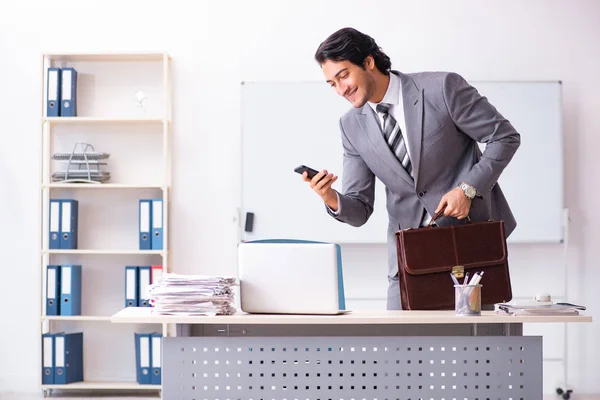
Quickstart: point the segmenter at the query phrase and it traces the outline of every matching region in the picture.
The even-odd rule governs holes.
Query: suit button
[[[423,197],[425,193],[422,191],[418,193],[419,198],[420,197]]]

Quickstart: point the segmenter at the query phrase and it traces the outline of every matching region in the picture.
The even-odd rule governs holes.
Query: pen
[[[479,284],[479,283],[481,280],[483,276],[484,272],[485,271],[481,271],[479,274],[477,279],[475,283],[473,284]]]
[[[477,271],[472,277],[469,283],[467,284],[472,285],[476,284],[476,282],[479,277],[479,273]]]
[[[454,275],[455,274],[450,273],[451,277],[453,281],[456,285],[460,285],[458,281]]]
[[[464,285],[468,284],[469,272],[467,272],[464,278],[463,285]]]
[[[480,272],[475,274],[471,282],[472,285],[478,285],[480,282],[484,273],[484,271],[482,271]],[[469,303],[472,304],[476,300],[474,297],[474,291],[473,291],[469,293]]]

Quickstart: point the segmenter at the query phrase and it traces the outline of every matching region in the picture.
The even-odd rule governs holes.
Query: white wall
[[[600,318],[596,293],[600,275],[597,265],[599,187],[596,183],[600,162],[597,156],[600,101],[600,52],[598,47],[600,3],[593,0],[573,2],[561,1],[376,1],[329,1],[171,2],[106,0],[93,2],[32,0],[0,4],[0,115],[1,119],[0,174],[5,190],[0,199],[2,263],[0,353],[0,389],[37,391],[39,379],[39,193],[40,116],[41,100],[40,54],[47,52],[168,51],[173,58],[174,104],[174,163],[172,215],[172,265],[177,271],[234,274],[237,237],[235,211],[240,198],[239,171],[240,81],[322,80],[322,73],[312,58],[318,44],[336,29],[351,25],[373,36],[390,56],[394,67],[405,72],[424,70],[453,70],[472,80],[563,80],[564,86],[566,185],[566,203],[572,212],[568,300],[586,304],[595,318]],[[599,324],[569,327],[569,380],[578,393],[600,392],[600,363]],[[386,256],[384,246],[356,246],[345,248],[349,295],[353,297],[384,297]],[[539,275],[530,288],[524,278],[545,267],[560,274],[561,248],[540,245],[514,247],[510,249],[516,284],[526,296],[547,285],[561,295],[560,277]],[[353,302],[366,307],[383,304],[378,299]],[[545,201],[530,193],[523,193],[535,203]],[[273,191],[264,196],[281,196],[275,182]]]

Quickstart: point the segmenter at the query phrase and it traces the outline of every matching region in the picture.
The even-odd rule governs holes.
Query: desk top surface
[[[481,316],[460,317],[455,315],[453,310],[447,311],[354,311],[340,315],[295,315],[273,314],[248,314],[241,312],[227,316],[196,316],[160,315],[152,312],[153,308],[129,307],[120,311],[111,317],[111,323],[140,323],[161,324],[165,323],[180,324],[259,324],[263,325],[278,324],[443,324],[530,323],[579,322],[592,322],[592,316],[582,315],[501,315],[491,311],[483,311]]]

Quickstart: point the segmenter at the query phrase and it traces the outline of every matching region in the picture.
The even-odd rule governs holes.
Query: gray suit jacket
[[[397,266],[394,233],[400,229],[420,227],[423,206],[432,216],[443,195],[464,181],[475,187],[481,196],[473,200],[469,216],[474,222],[490,219],[504,220],[507,237],[514,229],[517,223],[496,180],[512,158],[520,144],[520,135],[508,121],[482,96],[458,74],[443,72],[429,72],[408,74],[392,71],[400,77],[408,141],[415,177],[414,181],[390,150],[384,138],[376,115],[368,104],[360,108],[354,108],[341,117],[340,124],[344,155],[343,162],[342,191],[339,195],[341,207],[339,215],[330,214],[340,221],[355,226],[362,226],[373,212],[375,176],[386,186],[388,221],[389,277],[397,275]],[[442,217],[437,222],[440,226],[467,223],[451,217]],[[485,151],[481,154],[477,142],[486,143]]]

